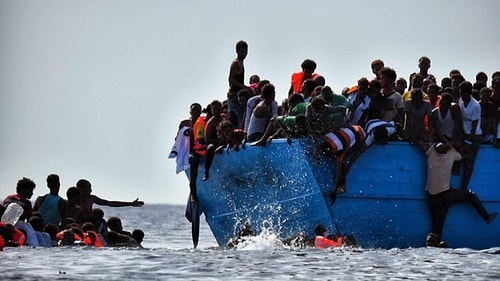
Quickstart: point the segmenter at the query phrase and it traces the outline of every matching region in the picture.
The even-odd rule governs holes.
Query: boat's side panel
[[[347,192],[339,196],[336,202],[331,208],[332,213],[342,226],[344,231],[353,232],[363,246],[388,248],[393,247],[419,247],[425,245],[425,237],[430,231],[430,217],[427,204],[427,196],[424,189],[426,177],[426,165],[424,153],[413,146],[401,143],[396,143],[386,146],[371,146],[354,165],[347,179]],[[486,248],[494,246],[500,246],[500,224],[497,220],[488,226],[469,204],[460,204],[450,208],[443,234],[443,239],[452,247]],[[482,200],[486,208],[491,211],[500,211],[500,175],[498,171],[500,167],[499,151],[494,149],[490,146],[482,146],[477,158],[476,169],[469,186]],[[452,178],[452,186],[459,187],[461,180],[457,175]],[[475,239],[477,233],[481,233],[480,239]]]
[[[306,160],[302,155],[303,147],[297,143],[290,146],[286,144],[282,145],[276,142],[264,147],[249,147],[238,152],[223,153],[215,157],[208,181],[204,182],[198,179],[198,196],[205,212],[207,221],[216,239],[221,246],[226,244],[230,238],[234,237],[247,222],[257,234],[265,227],[273,230],[282,238],[296,235],[299,231],[305,231],[311,236],[315,225],[321,223],[333,228],[333,221],[317,184],[314,180],[311,170]],[[200,167],[200,175],[204,167]]]

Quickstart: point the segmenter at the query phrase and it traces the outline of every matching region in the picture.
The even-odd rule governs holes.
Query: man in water
[[[441,237],[448,209],[451,204],[462,203],[467,203],[471,204],[488,225],[497,216],[498,212],[488,213],[477,196],[469,189],[456,189],[450,188],[450,181],[453,162],[461,160],[462,156],[454,148],[443,143],[438,143],[428,148],[426,152],[427,158],[427,180],[425,189],[428,193],[428,201],[432,222],[432,232],[439,237]]]

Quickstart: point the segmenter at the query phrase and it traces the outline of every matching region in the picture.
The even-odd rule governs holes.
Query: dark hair
[[[248,48],[248,44],[245,41],[241,40],[237,42],[236,45],[236,51],[240,50],[241,49],[246,49]]]
[[[262,89],[262,95],[264,99],[268,99],[269,98],[273,95],[275,95],[275,88],[273,84],[269,83],[267,83]]]
[[[16,191],[17,193],[21,193],[23,190],[27,190],[29,189],[33,190],[36,186],[36,185],[30,178],[24,177],[17,182]]]
[[[69,188],[68,187],[68,191],[67,189],[66,195],[68,199],[73,198],[74,198],[80,195],[81,191],[79,188],[73,186]]]
[[[324,234],[327,230],[325,226],[320,224],[321,225],[317,225],[314,230],[315,235],[319,236],[323,236]]]
[[[86,187],[91,187],[91,183],[87,180],[85,179],[81,179],[76,183],[76,187],[80,189],[82,189]]]
[[[470,94],[472,91],[472,84],[468,81],[464,81],[460,83],[459,88],[460,93],[464,92]]]
[[[198,107],[201,111],[202,107],[201,104],[197,103],[193,103],[190,105],[190,109],[194,108],[192,107]]]
[[[385,77],[392,83],[394,83],[397,77],[397,75],[394,69],[387,67],[385,67],[380,70],[380,76],[384,76]]]
[[[388,133],[387,129],[383,126],[379,126],[373,129],[375,130],[373,132],[374,142],[377,144],[383,145],[387,144],[388,140]]]
[[[487,81],[488,79],[488,77],[486,73],[481,71],[477,73],[476,76],[476,81],[482,80]]]
[[[301,67],[304,70],[312,70],[314,72],[317,66],[315,62],[316,61],[314,61],[310,59],[306,59],[302,62]]]

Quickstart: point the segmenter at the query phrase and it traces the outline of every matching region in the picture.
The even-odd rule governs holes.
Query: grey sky
[[[318,65],[317,71],[325,76],[329,85],[336,91],[353,84],[362,76],[372,77],[369,66],[372,59],[381,58],[401,76],[406,78],[417,69],[417,59],[424,54],[432,59],[431,71],[439,80],[454,68],[461,70],[467,80],[473,80],[478,70],[489,74],[500,69],[499,2],[494,0],[484,1],[312,1],[307,4],[299,0],[282,1],[19,1],[1,0],[0,8],[0,198],[13,193],[18,179],[24,176],[32,178],[37,184],[34,197],[47,192],[45,177],[52,172],[61,176],[61,195],[81,177],[92,181],[95,194],[108,199],[132,200],[138,197],[148,203],[184,204],[188,193],[188,183],[184,175],[175,175],[175,161],[167,158],[180,119],[187,117],[189,105],[194,101],[207,105],[212,99],[225,99],[229,64],[235,56],[234,45],[241,38],[249,43],[245,81],[254,72],[276,84],[278,101],[286,97],[291,73],[300,69],[300,63],[306,58],[314,59]]]

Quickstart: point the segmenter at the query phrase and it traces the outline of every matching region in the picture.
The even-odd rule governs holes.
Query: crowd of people
[[[91,183],[85,179],[80,179],[75,186],[69,187],[66,192],[66,199],[59,196],[60,186],[60,180],[57,174],[49,174],[46,180],[49,192],[36,198],[33,205],[30,200],[33,195],[36,185],[34,181],[29,178],[23,177],[17,182],[16,193],[7,196],[0,205],[0,251],[5,246],[22,246],[43,247],[84,245],[98,247],[108,246],[113,247],[140,247],[144,237],[144,232],[138,228],[130,232],[123,230],[121,219],[115,216],[105,219],[103,209],[93,207],[94,204],[113,207],[133,206],[138,207],[143,206],[144,202],[137,200],[129,202],[106,200],[92,194]],[[16,208],[20,211],[17,215],[13,215]]]
[[[279,105],[275,98],[276,94],[274,84],[253,74],[246,85],[244,62],[248,53],[248,45],[244,40],[236,43],[237,56],[231,63],[228,80],[229,90],[225,101],[213,100],[204,111],[199,103],[193,103],[190,108],[190,118],[180,122],[178,135],[170,157],[177,157],[178,172],[190,168],[190,200],[197,200],[196,186],[200,159],[206,158],[202,180],[208,180],[214,153],[224,148],[237,151],[239,146],[244,147],[246,143],[256,146],[264,146],[274,138],[287,138],[302,137],[311,137],[316,156],[321,153],[333,156],[335,160],[335,181],[332,194],[332,202],[337,194],[345,191],[345,177],[354,161],[373,143],[383,145],[390,141],[405,141],[427,151],[432,143],[440,143],[459,152],[463,168],[457,165],[449,172],[458,173],[463,169],[463,179],[460,188],[467,191],[480,143],[500,147],[500,71],[493,72],[488,86],[488,75],[478,71],[474,81],[469,81],[456,69],[450,70],[449,75],[439,80],[429,72],[431,60],[423,55],[418,61],[418,70],[410,75],[408,80],[398,76],[394,69],[386,66],[380,58],[371,62],[371,68],[374,75],[371,79],[362,76],[354,86],[345,87],[341,94],[334,93],[329,85],[325,85],[325,77],[315,72],[317,66],[315,61],[307,59],[302,62],[300,71],[292,74],[288,97]],[[492,219],[485,211],[481,211],[481,216],[488,221]]]

